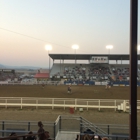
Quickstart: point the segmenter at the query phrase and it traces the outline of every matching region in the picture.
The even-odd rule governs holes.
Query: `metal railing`
[[[16,134],[12,136],[8,136],[6,137],[0,138],[0,140],[10,140],[15,139],[13,140],[17,139],[15,140],[20,140],[21,137],[23,140],[27,140],[28,137],[32,139],[34,139],[32,138],[36,139],[36,136],[41,135],[46,132],[41,132],[41,133],[27,134],[22,135],[18,135],[15,133]],[[53,138],[49,138],[46,140],[53,140]]]
[[[98,135],[104,137],[106,136],[113,139],[118,140],[122,138],[128,138],[129,133],[129,129],[128,125],[122,125],[106,124],[108,125],[102,124],[94,124],[90,122],[84,118],[79,116],[58,116],[58,117],[55,122],[43,122],[44,128],[45,130],[49,131],[51,139],[55,139],[56,140],[58,135],[60,134],[58,133],[63,131],[70,132],[79,132],[77,133],[82,134],[88,129],[89,129],[93,131],[95,135]],[[16,132],[17,135],[22,135],[20,136],[27,135],[28,132],[31,131],[35,134],[36,134],[38,129],[37,122],[33,121],[29,122],[23,121],[0,121],[0,128],[1,128],[0,132],[0,136],[1,138],[9,136],[10,133],[12,132]],[[140,126],[138,126],[138,134],[140,134]],[[137,138],[140,139],[140,137]],[[76,139],[76,134],[75,137]]]

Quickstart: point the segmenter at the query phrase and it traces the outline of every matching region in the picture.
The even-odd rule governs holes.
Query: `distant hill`
[[[43,67],[38,67],[30,66],[12,66],[4,65],[0,64],[0,69],[33,69],[33,70],[42,68]],[[45,67],[42,69],[47,69],[49,68],[45,68]]]
[[[0,63],[0,68],[4,68],[3,69],[7,67],[5,66],[1,64]]]

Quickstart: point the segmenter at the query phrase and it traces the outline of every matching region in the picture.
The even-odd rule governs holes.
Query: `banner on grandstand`
[[[109,83],[105,82],[95,82],[95,85],[107,85]]]
[[[108,63],[108,57],[104,56],[91,56],[90,61],[90,63]]]
[[[95,85],[101,85],[101,82],[95,82]]]
[[[8,81],[0,81],[0,84],[8,84]]]
[[[109,83],[105,82],[102,82],[102,85],[107,85]]]
[[[120,86],[117,84],[113,84],[113,86]]]

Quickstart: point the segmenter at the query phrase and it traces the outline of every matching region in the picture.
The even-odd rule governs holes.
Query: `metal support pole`
[[[28,131],[30,131],[30,122],[28,122]]]
[[[48,53],[49,61],[49,77],[50,75],[50,59],[49,55],[49,51],[48,49]]]
[[[109,130],[109,124],[108,127],[108,136],[110,132],[109,133],[110,128]]]
[[[60,75],[61,73],[61,57],[60,59]]]
[[[4,128],[5,124],[4,126],[4,120],[2,123],[2,130],[6,129]],[[2,136],[4,137],[4,132],[2,132]]]
[[[98,133],[98,127],[96,127],[96,133]]]
[[[80,117],[80,133],[82,133],[83,129],[83,124],[82,117]]]
[[[76,48],[75,50],[75,65],[76,63]]]
[[[59,131],[61,131],[61,115],[59,118]]]
[[[56,126],[54,122],[54,140],[55,140],[56,135],[55,133],[56,127],[55,129]]]
[[[130,61],[130,126],[129,124],[130,130],[129,128],[130,132],[129,134],[130,139],[137,140],[137,30],[138,14],[138,0],[131,0],[131,2],[130,7],[131,5],[130,12],[130,59],[129,57]]]
[[[109,65],[110,55],[110,49],[108,49],[108,63]]]
[[[49,58],[49,77],[50,75],[50,65],[51,61],[50,60],[50,55]]]

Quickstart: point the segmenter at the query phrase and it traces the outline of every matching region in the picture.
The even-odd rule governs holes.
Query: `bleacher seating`
[[[111,74],[110,70],[108,66],[108,64],[101,65],[97,64],[96,65],[82,64],[61,64],[61,66],[60,68],[60,64],[54,64],[51,71],[50,75],[55,77],[56,78],[62,78],[74,81],[85,81],[83,82],[90,81],[101,81],[108,80],[109,75]]]
[[[113,82],[120,81],[129,81],[129,64],[61,64],[61,65],[57,63],[58,64],[53,64],[53,66],[50,74],[52,78],[53,77],[60,79],[65,79],[68,81],[74,82],[77,83],[85,83],[90,81],[94,82],[101,81],[99,82],[109,81]],[[138,67],[138,75],[137,79],[139,82],[140,78],[140,67]]]
[[[10,81],[8,80],[13,81],[16,79],[18,79],[19,75],[14,73],[6,73],[0,72],[0,81]]]

